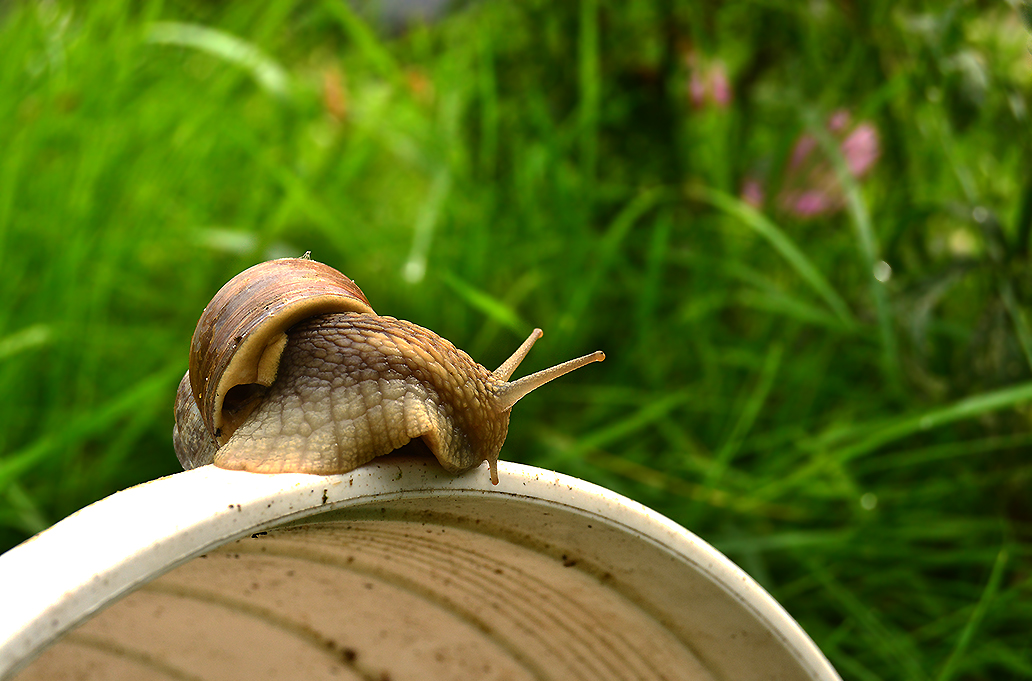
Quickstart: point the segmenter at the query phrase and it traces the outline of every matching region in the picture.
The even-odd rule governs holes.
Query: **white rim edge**
[[[5,585],[32,584],[47,579],[47,589],[8,587],[0,620],[0,678],[7,678],[63,633],[128,592],[188,560],[249,534],[327,511],[435,491],[513,496],[564,507],[622,527],[689,561],[768,626],[814,678],[839,679],[829,662],[795,620],[759,584],[712,546],[664,516],[632,500],[588,482],[548,470],[507,462],[499,462],[499,485],[491,485],[483,467],[459,476],[450,476],[429,460],[396,457],[378,461],[346,474],[326,477],[297,474],[264,475],[222,470],[209,465],[134,486],[80,510],[35,537],[0,556],[0,577]],[[105,528],[103,551],[98,549],[97,528]]]

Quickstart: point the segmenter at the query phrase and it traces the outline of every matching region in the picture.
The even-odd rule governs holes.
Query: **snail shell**
[[[420,437],[447,471],[459,473],[489,461],[492,481],[497,483],[497,458],[507,433],[510,410],[521,397],[548,381],[604,357],[599,351],[509,383],[508,379],[542,333],[536,328],[515,354],[492,373],[447,340],[411,322],[376,315],[355,282],[328,266],[305,258],[268,261],[246,270],[222,287],[201,315],[191,343],[190,367],[177,392],[174,445],[184,469],[211,463],[224,468],[266,473],[289,472],[328,474],[344,473]]]

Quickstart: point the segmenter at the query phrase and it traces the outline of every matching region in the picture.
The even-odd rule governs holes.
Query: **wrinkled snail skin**
[[[357,286],[331,268],[309,260],[289,259],[256,265],[227,284],[206,309],[194,337],[190,367],[177,395],[174,441],[178,456],[185,469],[214,462],[217,467],[264,473],[337,474],[347,472],[420,437],[446,470],[456,474],[489,462],[492,481],[497,483],[497,459],[508,430],[510,408],[524,395],[548,381],[604,357],[600,351],[509,383],[508,379],[542,333],[537,328],[510,359],[492,373],[448,341],[417,324],[373,313]],[[329,305],[334,311],[298,314],[289,308],[308,306],[296,285],[286,284],[296,263],[304,275],[321,268],[331,271],[331,299],[338,295],[343,280],[345,293]],[[204,345],[206,351],[228,338],[235,347],[248,345],[247,362],[265,366],[235,367],[228,351],[219,359],[193,357],[193,351]],[[293,305],[269,303],[249,283],[271,275],[275,302],[287,291]],[[273,310],[272,330],[254,342],[247,337],[261,327],[266,307]],[[230,295],[235,287],[259,300],[243,304]],[[247,334],[238,333],[242,318]],[[227,315],[223,304],[237,311]],[[198,336],[211,338],[198,344]],[[204,413],[217,408],[223,413]]]

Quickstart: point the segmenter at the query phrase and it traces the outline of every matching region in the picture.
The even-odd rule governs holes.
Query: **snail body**
[[[447,471],[457,474],[489,461],[492,481],[497,483],[497,459],[507,433],[511,407],[534,388],[577,368],[605,358],[599,351],[512,382],[508,380],[542,332],[538,328],[502,366],[491,372],[436,333],[410,322],[376,314],[354,282],[326,265],[303,258],[268,261],[248,269],[223,286],[203,312],[191,342],[190,368],[181,382],[176,402],[175,448],[184,469],[212,463],[218,467],[264,473],[294,472],[320,474],[346,473],[419,437]]]

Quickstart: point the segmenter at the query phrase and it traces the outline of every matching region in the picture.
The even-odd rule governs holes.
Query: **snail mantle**
[[[546,470],[499,461],[499,484],[493,486],[482,468],[452,476],[431,459],[391,455],[341,475],[260,475],[206,465],[122,491],[83,509],[0,557],[0,576],[7,585],[0,622],[0,679],[241,679],[269,678],[358,679],[726,679],[839,680],[833,668],[795,621],[741,569],[692,533],[637,503],[589,483]]]

